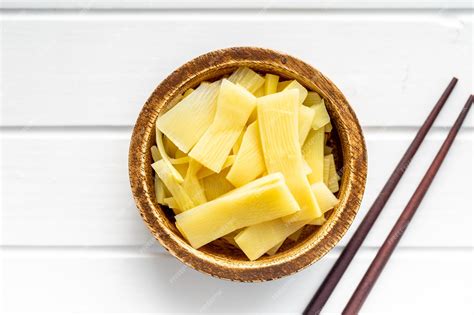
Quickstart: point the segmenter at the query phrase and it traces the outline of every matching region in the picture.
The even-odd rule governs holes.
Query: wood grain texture
[[[217,277],[237,281],[265,281],[275,279],[295,273],[318,260],[334,247],[348,229],[359,208],[365,187],[367,171],[367,154],[362,131],[356,116],[344,96],[332,82],[316,69],[300,60],[286,54],[267,49],[251,47],[235,47],[213,51],[195,58],[177,69],[158,85],[140,112],[132,134],[129,152],[129,175],[133,196],[143,218],[155,238],[173,255],[190,267]],[[171,217],[167,213],[156,201],[154,191],[153,172],[150,166],[152,162],[150,151],[151,146],[155,144],[155,121],[159,115],[176,104],[176,96],[206,80],[215,80],[243,65],[264,73],[274,73],[284,78],[297,80],[308,89],[317,92],[324,99],[334,130],[340,143],[336,148],[342,155],[342,162],[340,166],[342,170],[340,190],[338,194],[339,202],[322,226],[276,255],[250,262],[238,252],[225,250],[227,248],[216,243],[204,246],[198,250],[192,248],[177,230]]]
[[[113,13],[90,12],[2,13],[0,17],[2,42],[2,95],[0,124],[14,126],[81,126],[131,126],[151,90],[174,69],[193,57],[214,49],[240,45],[253,45],[281,50],[301,58],[327,74],[343,92],[356,111],[363,126],[420,126],[435,100],[439,97],[438,92],[454,74],[460,81],[448,105],[462,103],[474,85],[472,77],[472,15],[468,12],[453,12],[440,10],[433,13],[414,12],[350,13],[342,11],[290,12],[217,12],[207,11],[196,14],[189,12],[135,12]],[[455,118],[455,112],[445,111],[438,119],[435,126],[449,126]],[[465,126],[474,126],[470,120]]]

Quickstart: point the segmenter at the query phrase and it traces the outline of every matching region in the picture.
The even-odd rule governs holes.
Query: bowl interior
[[[195,88],[203,81],[213,81],[218,80],[236,70],[238,66],[226,66],[212,71],[208,73],[204,73],[196,79],[176,90],[176,94],[174,98],[160,110],[160,116],[174,106],[177,102],[177,96],[183,93],[189,88]],[[240,262],[248,262],[247,258],[243,252],[224,240],[218,239],[198,249],[207,254],[227,259],[236,260]],[[329,114],[333,123],[333,127],[328,144],[333,147],[333,152],[336,165],[336,169],[341,177],[340,187],[344,186],[344,178],[343,173],[344,157],[338,131],[337,123],[334,123],[336,117],[333,118],[334,113],[330,111],[331,105],[327,105]],[[322,93],[313,87],[307,85],[303,79],[298,74],[290,73],[272,65],[248,62],[239,66],[245,65],[261,74],[270,73],[279,75],[282,80],[296,79],[306,87],[310,91]],[[306,239],[318,232],[323,226],[306,225],[302,233],[296,242],[288,239],[284,243],[280,248],[276,255],[279,255],[306,242]],[[183,237],[174,225],[174,214],[172,210],[166,206],[160,205],[156,202],[156,207],[160,209],[160,214],[167,218],[168,226],[171,231],[178,237],[185,241]],[[276,256],[263,255],[258,261],[272,260]],[[326,212],[325,217],[329,220],[334,210]],[[335,195],[339,198],[340,189]]]

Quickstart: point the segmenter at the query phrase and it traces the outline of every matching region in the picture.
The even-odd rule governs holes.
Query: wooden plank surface
[[[406,0],[333,0],[296,0],[292,1],[288,0],[243,0],[231,1],[209,0],[117,0],[96,0],[94,1],[82,0],[3,0],[0,3],[0,8],[13,9],[122,9],[221,9],[287,9],[291,10],[298,9],[406,9],[467,9],[472,8],[472,3],[468,0],[418,0],[414,1]]]
[[[85,248],[78,250],[60,250],[52,248],[39,250],[26,249],[5,249],[0,252],[3,257],[3,280],[10,285],[4,292],[3,311],[44,312],[50,314],[54,312],[124,312],[143,313],[147,312],[180,313],[300,313],[341,251],[334,250],[317,263],[293,276],[265,283],[236,283],[213,278],[185,267],[171,256],[130,248],[108,251]],[[362,310],[362,314],[380,314],[382,309],[385,313],[402,314],[415,313],[418,309],[428,313],[453,314],[466,314],[473,306],[472,296],[473,286],[472,277],[473,253],[468,250],[453,250],[401,249],[396,251]],[[340,312],[375,253],[374,249],[366,249],[359,253],[324,310],[323,314],[335,314]]]
[[[472,14],[463,12],[411,13],[383,12],[379,14],[338,12],[259,12],[207,11],[196,14],[189,12],[133,12],[129,13],[91,12],[15,12],[2,13],[2,111],[1,124],[5,126],[133,125],[141,107],[157,84],[174,69],[195,56],[214,49],[243,45],[268,47],[290,53],[312,64],[332,79],[346,95],[364,126],[416,126],[420,124],[453,75],[461,79],[449,102],[451,109],[443,112],[435,124],[439,126],[449,126],[467,97],[472,90]],[[474,126],[471,119],[464,124]]]
[[[35,128],[4,131],[2,138],[3,157],[2,166],[4,183],[2,220],[4,224],[2,245],[102,245],[142,245],[150,239],[150,235],[142,223],[132,199],[128,182],[127,159],[129,140],[131,130],[127,128],[98,128],[92,129],[70,128]],[[472,178],[462,178],[472,172],[472,151],[473,139],[471,130],[462,130],[447,159],[414,220],[407,236],[401,241],[401,246],[472,246],[471,230],[472,220]],[[414,135],[414,130],[388,130],[368,127],[365,132],[367,140],[369,159],[368,184],[362,207],[355,223],[359,222],[399,159],[402,150],[406,148]],[[426,142],[422,147],[366,243],[367,246],[379,246],[390,227],[395,221],[442,142],[448,130],[438,128],[428,136]],[[342,244],[348,240],[346,236]]]

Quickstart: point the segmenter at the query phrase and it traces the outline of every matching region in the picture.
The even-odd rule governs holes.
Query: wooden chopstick
[[[386,239],[376,255],[367,271],[344,309],[343,314],[357,314],[362,306],[397,245],[414,215],[425,195],[438,171],[452,144],[460,128],[472,105],[474,98],[472,94],[467,101],[434,159],[420,183]]]
[[[320,286],[305,310],[303,314],[319,314],[325,304],[366,237],[398,183],[408,166],[417,150],[427,134],[455,86],[457,82],[457,78],[453,78],[449,84],[417,133],[415,137],[396,167],[388,180],[352,237],[344,249],[336,262]]]

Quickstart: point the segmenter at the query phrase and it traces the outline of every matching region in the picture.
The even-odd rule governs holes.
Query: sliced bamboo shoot
[[[217,173],[207,168],[203,167],[200,171],[198,171],[197,175],[199,179],[202,179],[206,177]],[[226,160],[224,164],[220,173],[227,168],[233,165],[236,156],[234,155],[229,155],[226,159]]]
[[[234,237],[240,232],[240,228],[239,230],[234,231],[222,237],[225,240],[232,245],[238,248],[238,246],[234,239]]]
[[[295,89],[298,91],[299,95],[299,102],[302,103],[306,98],[308,93],[307,89],[303,86],[296,80],[292,80],[283,90],[283,91],[291,89]]]
[[[321,102],[321,98],[319,94],[315,92],[309,91],[311,92],[308,92],[307,96],[303,103],[303,104],[307,106],[311,106],[317,104]]]
[[[323,181],[328,187],[329,181],[329,177],[330,161],[330,156],[332,155],[328,155],[324,156],[323,174]]]
[[[178,183],[182,183],[184,181],[183,176],[176,168],[172,165],[171,160],[166,151],[165,147],[163,143],[163,136],[159,129],[156,129],[156,138],[157,146],[159,153],[162,158],[162,161],[167,164],[168,169],[170,170],[171,174]]]
[[[330,118],[325,106],[324,100],[320,100],[322,101],[310,107],[315,110],[315,116],[312,124],[312,128],[314,129],[318,129],[330,123]]]
[[[339,189],[339,184],[338,182],[339,178],[337,173],[334,158],[335,157],[331,154],[327,156],[329,156],[328,185],[327,185],[330,191],[334,193],[338,191]]]
[[[190,210],[183,212],[176,216],[176,226],[194,248],[198,248],[237,229],[247,226],[258,224],[262,222],[272,220],[298,211],[299,207],[285,183],[284,177],[280,174],[272,174],[247,184],[254,189],[244,186],[219,198],[196,207]]]
[[[196,206],[207,202],[205,192],[201,183],[197,176],[197,172],[203,167],[197,162],[191,159],[188,167],[187,172],[182,185],[187,194],[192,200],[194,205]]]
[[[155,193],[156,199],[159,204],[164,204],[165,192],[163,184],[157,175],[155,175],[154,182]]]
[[[236,188],[226,179],[227,173],[225,170],[220,173],[215,173],[202,179],[201,181],[204,189],[207,200],[210,201],[215,199],[229,192]]]
[[[256,107],[252,112],[247,122],[247,125],[249,125],[257,120],[257,112]]]
[[[264,95],[268,95],[273,94],[277,92],[278,83],[279,81],[279,76],[277,75],[271,74],[267,74],[265,75],[264,90]]]
[[[244,128],[249,117],[256,105],[256,98],[250,93],[242,87],[224,79],[222,83],[218,98],[215,118],[211,125],[190,152],[189,156],[193,158],[206,167],[217,173],[220,172],[230,151]]]
[[[309,222],[308,224],[313,225],[323,225],[326,221],[325,217],[324,216],[323,214],[322,216],[315,219]]]
[[[187,90],[186,90],[184,94],[183,92],[183,98],[184,98],[191,94],[194,90],[195,89],[191,88]]]
[[[263,85],[258,89],[256,90],[258,91],[256,91],[252,94],[256,97],[260,97],[265,95],[264,93],[264,89]]]
[[[243,137],[245,133],[246,129],[243,129],[237,140],[232,149],[232,152],[235,156],[239,150],[242,143]]]
[[[299,142],[301,147],[302,147],[311,129],[313,120],[314,120],[315,112],[312,108],[302,105],[299,106],[298,120],[298,124]]]
[[[152,146],[150,150],[151,150],[151,153],[153,161],[155,162],[161,159],[161,156],[157,147],[158,146]]]
[[[330,133],[332,131],[333,127],[331,123],[329,123],[324,126],[325,130],[325,132]]]
[[[277,84],[277,92],[280,92],[284,90],[292,81],[293,80],[289,80],[285,81],[282,81]]]
[[[261,146],[257,121],[249,125],[244,135],[240,149],[237,154],[234,162],[226,178],[236,187],[242,186],[253,180],[265,172],[265,163]]]
[[[302,221],[291,223],[287,223],[280,219],[275,220],[262,222],[262,223],[250,226],[241,231],[234,239],[238,245],[250,260],[256,260],[268,251],[283,241],[289,236],[304,226],[309,221]]]
[[[189,163],[190,159],[188,156],[184,156],[186,157],[182,157],[174,159],[170,159],[170,160],[173,165],[184,164],[185,164]]]
[[[270,256],[271,256],[275,255],[283,244],[284,242],[284,240],[282,241],[272,248],[265,253]],[[237,246],[239,245],[236,242]],[[235,243],[235,240],[234,241]]]
[[[179,207],[179,206],[176,201],[173,197],[167,197],[169,198],[164,198],[164,203],[162,203],[172,209],[175,214],[178,214],[182,212],[181,208],[180,210]]]
[[[240,67],[229,76],[227,80],[235,84],[237,84],[245,88],[251,93],[255,93],[264,83],[265,79],[254,71],[246,67]]]
[[[318,204],[323,212],[326,212],[333,208],[337,205],[338,201],[336,197],[323,182],[319,182],[311,185],[312,190],[316,197]]]
[[[332,153],[333,148],[326,145],[325,146],[324,151],[324,155],[328,155]]]
[[[303,160],[299,143],[298,134],[298,120],[299,94],[297,90],[291,89],[282,92],[262,97],[257,99],[258,119],[259,130],[265,163],[268,173],[281,172],[284,176],[287,184],[301,208],[300,212],[288,218],[285,218],[286,221],[297,221],[313,219],[322,215],[315,198],[312,192],[304,170]]]
[[[307,176],[312,173],[312,169],[308,163],[303,159],[303,162],[304,174]]]
[[[185,157],[187,157],[187,154],[178,149],[175,152],[174,157],[177,159]]]
[[[180,150],[186,153],[194,146],[212,123],[216,111],[217,97],[219,93],[220,81],[209,84],[202,84],[195,90],[185,98],[164,114],[157,119],[157,128],[163,132]]]
[[[304,227],[301,228],[289,236],[287,237],[291,240],[295,242],[298,240],[302,233],[304,229]]]
[[[321,128],[317,130],[311,130],[302,149],[302,153],[305,160],[309,165],[312,170],[312,172],[308,175],[308,179],[311,184],[323,180],[324,160],[324,128]]]
[[[158,176],[169,191],[176,201],[178,205],[180,210],[184,211],[193,208],[194,204],[184,189],[181,185],[172,174],[172,172],[167,163],[163,159],[159,161],[152,164],[152,166]]]

